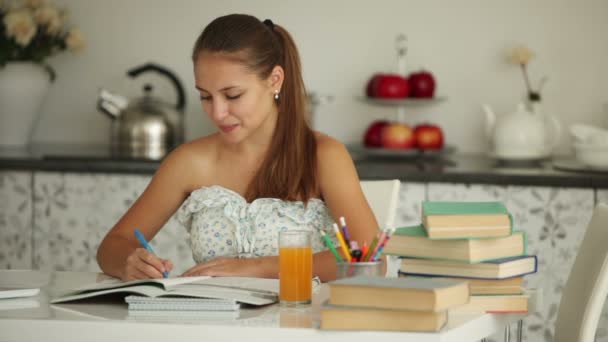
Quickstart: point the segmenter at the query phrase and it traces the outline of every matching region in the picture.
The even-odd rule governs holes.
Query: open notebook
[[[68,291],[52,299],[50,303],[59,303],[100,296],[116,293],[149,297],[151,303],[153,298],[158,298],[159,304],[163,301],[159,298],[172,298],[176,297],[189,298],[205,298],[229,300],[234,302],[255,305],[264,305],[278,302],[279,284],[278,279],[272,279],[241,277],[204,277],[182,277],[140,280],[126,282],[113,278],[84,286]]]

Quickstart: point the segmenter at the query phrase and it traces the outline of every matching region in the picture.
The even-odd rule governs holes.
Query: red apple
[[[364,136],[364,146],[369,147],[382,147],[382,129],[390,122],[383,120],[378,120],[380,121],[375,121],[370,124],[367,129]]]
[[[414,131],[411,127],[407,125],[402,123],[398,123],[394,122],[387,125],[383,127],[382,134],[382,147],[387,148],[406,149],[415,147],[416,139],[415,141]]]
[[[435,88],[435,80],[433,76],[429,71],[422,71],[416,72],[409,75],[408,80],[409,78],[410,94],[412,97],[421,98],[432,98],[434,94]]]
[[[375,92],[378,85],[377,84],[379,80],[383,75],[379,73],[375,73],[370,79],[367,84],[366,89],[366,95],[369,97],[375,97]]]
[[[408,96],[409,92],[409,86],[407,78],[394,74],[375,74],[369,81],[366,88],[366,93],[368,97],[389,98],[404,98]]]
[[[423,150],[437,150],[442,148],[444,143],[444,137],[442,129],[438,125],[426,123],[420,124],[415,127],[414,132],[417,147]]]

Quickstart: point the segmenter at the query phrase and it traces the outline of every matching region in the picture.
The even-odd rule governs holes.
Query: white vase
[[[41,66],[37,64],[29,62],[9,62],[4,67],[0,67],[0,146],[21,147],[27,146],[30,142],[33,131],[34,125],[37,121],[40,113],[41,106],[45,98],[51,83],[49,73]]]

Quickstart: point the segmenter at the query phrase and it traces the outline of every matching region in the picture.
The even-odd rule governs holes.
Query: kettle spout
[[[494,112],[491,107],[487,104],[483,104],[482,107],[484,111],[485,115],[485,133],[486,137],[491,138],[493,135],[495,125],[496,121],[496,116]]]
[[[98,103],[98,109],[113,119],[118,118],[123,110],[127,108],[128,104],[128,101],[126,97],[112,93],[107,90],[102,88],[99,93]]]

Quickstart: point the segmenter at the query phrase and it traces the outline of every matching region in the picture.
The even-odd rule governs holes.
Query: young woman
[[[100,267],[106,273],[127,280],[162,277],[162,271],[170,272],[173,264],[142,249],[133,233],[136,226],[149,241],[175,212],[190,234],[190,241],[196,265],[182,275],[243,276],[278,278],[278,231],[291,229],[308,230],[313,234],[313,273],[325,281],[335,279],[336,260],[321,240],[320,229],[334,237],[331,226],[341,215],[347,219],[351,240],[371,241],[379,227],[362,192],[352,159],[343,145],[331,137],[311,130],[307,123],[306,96],[297,49],[289,33],[269,20],[263,22],[249,15],[234,14],[217,18],[206,27],[195,43],[192,56],[195,80],[203,108],[218,129],[217,133],[183,144],[165,158],[145,191],[109,232],[100,245],[97,256]]]

